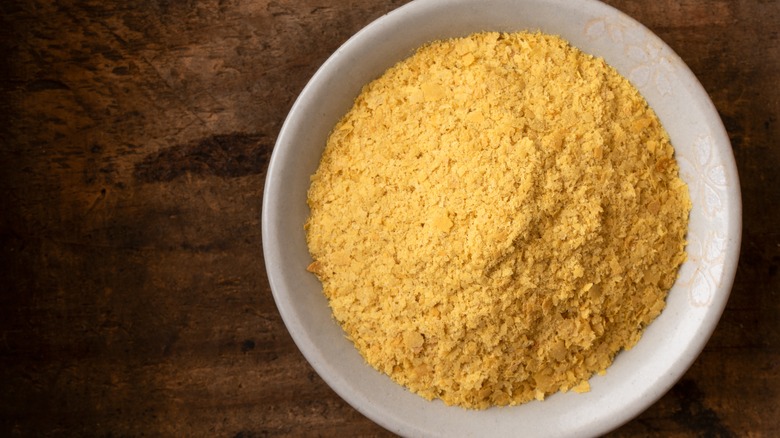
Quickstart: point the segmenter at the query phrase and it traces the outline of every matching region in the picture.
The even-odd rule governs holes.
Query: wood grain
[[[275,308],[263,267],[259,218],[265,170],[277,134],[292,102],[319,65],[351,35],[377,17],[407,2],[402,0],[271,0],[30,1],[0,2],[0,46],[3,62],[0,75],[0,436],[76,435],[227,436],[391,436],[337,397],[313,371],[293,344]],[[767,0],[609,0],[611,4],[648,26],[670,45],[692,69],[711,96],[730,134],[741,177],[744,208],[743,250],[731,300],[710,343],[683,379],[654,406],[610,436],[780,436],[780,240],[779,117],[780,113],[780,2]]]

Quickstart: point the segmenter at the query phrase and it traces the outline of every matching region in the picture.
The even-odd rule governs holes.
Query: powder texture
[[[602,60],[585,54],[553,35],[483,33],[428,44],[363,88],[353,107],[333,130],[307,196],[311,214],[306,225],[308,245],[314,261],[308,268],[319,277],[335,317],[368,363],[421,396],[469,408],[523,403],[559,391],[589,391],[588,378],[605,370],[620,350],[630,348],[640,339],[643,328],[659,315],[685,255],[684,248],[690,202],[667,135],[656,116],[633,86]]]

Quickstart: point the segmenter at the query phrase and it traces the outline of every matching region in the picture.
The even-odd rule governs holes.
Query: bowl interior
[[[677,55],[646,28],[609,6],[590,0],[492,0],[477,2],[466,0],[416,0],[375,21],[341,46],[313,77],[295,103],[279,135],[267,174],[262,218],[264,254],[268,276],[277,306],[294,340],[312,366],[340,396],[371,419],[395,433],[417,436],[468,436],[509,435],[520,431],[533,436],[595,435],[606,432],[640,413],[667,391],[695,359],[713,331],[728,298],[738,258],[741,223],[739,184],[730,144],[720,119],[705,91]],[[474,412],[426,400],[405,390],[366,364],[331,315],[319,281],[304,270],[311,261],[306,244],[303,225],[309,213],[306,198],[310,175],[316,170],[329,131],[348,110],[362,86],[427,42],[486,30],[497,31],[537,30],[559,35],[583,51],[603,58],[636,85],[660,118],[671,138],[684,180],[688,183],[693,204],[688,235],[688,260],[683,266],[660,317],[647,328],[641,340],[632,350],[620,353],[605,375],[591,378],[591,392],[556,394],[541,402]]]

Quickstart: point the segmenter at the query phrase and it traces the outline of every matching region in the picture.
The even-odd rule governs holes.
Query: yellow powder
[[[588,379],[595,373],[603,373],[619,350],[633,347],[645,326],[659,315],[682,262],[690,201],[665,131],[636,89],[602,60],[584,54],[554,35],[482,33],[428,44],[365,87],[352,108],[333,130],[307,196],[312,213],[306,224],[308,245],[314,261],[309,268],[321,281],[334,315],[369,364],[423,397],[470,408],[523,403],[559,391],[589,391]]]

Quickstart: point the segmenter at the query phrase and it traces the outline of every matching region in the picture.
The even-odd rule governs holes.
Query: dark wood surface
[[[389,436],[387,432],[348,406],[318,377],[293,344],[277,312],[264,271],[259,220],[265,170],[277,133],[294,99],[318,66],[347,38],[374,19],[406,2],[401,0],[307,1],[228,0],[44,1],[1,1],[0,167],[0,436],[77,435],[118,436]],[[780,436],[780,178],[776,167],[780,164],[780,2],[767,0],[609,0],[612,4],[650,27],[687,62],[711,96],[730,134],[741,177],[744,207],[742,254],[732,296],[717,330],[699,359],[670,392],[636,419],[613,432],[611,436]]]

